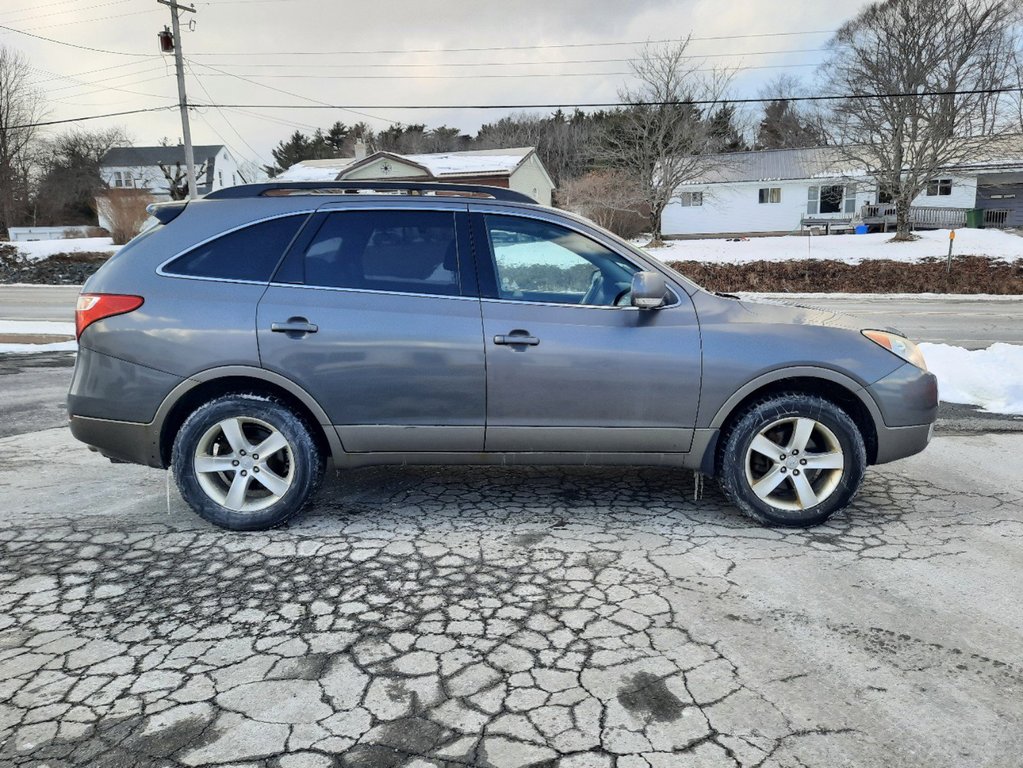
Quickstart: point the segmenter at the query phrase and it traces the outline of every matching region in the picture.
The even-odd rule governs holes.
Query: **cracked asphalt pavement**
[[[39,374],[35,400],[21,389],[0,412],[6,425],[0,438],[0,766],[267,766],[271,768],[429,766],[668,768],[672,766],[1015,766],[1023,760],[1023,437],[1017,434],[941,436],[920,456],[869,471],[862,493],[848,512],[809,532],[761,529],[728,506],[710,482],[697,500],[691,475],[677,471],[591,468],[375,468],[345,473],[326,482],[312,509],[282,530],[242,535],[212,528],[188,511],[163,471],[110,463],[80,446],[58,422],[61,364],[39,361],[0,367],[0,392],[12,393],[14,378]]]

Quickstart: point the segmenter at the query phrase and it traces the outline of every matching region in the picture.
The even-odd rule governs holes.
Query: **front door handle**
[[[272,322],[270,331],[279,333],[294,334],[298,335],[303,334],[315,333],[319,330],[317,325],[309,322],[305,317],[293,317],[284,322]]]
[[[535,346],[539,344],[540,340],[536,337],[529,335],[528,331],[520,330],[514,330],[506,335],[495,335],[493,341],[495,345],[518,345]]]

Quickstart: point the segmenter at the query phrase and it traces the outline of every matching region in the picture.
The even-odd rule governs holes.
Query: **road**
[[[875,327],[894,326],[918,341],[946,343],[973,349],[984,348],[995,342],[1023,344],[1023,297],[977,299],[928,295],[918,297],[899,295],[894,297],[865,295],[846,297],[799,296],[788,294],[770,294],[771,298],[800,302],[850,314]],[[80,289],[75,286],[0,286],[0,320],[38,320],[73,321],[75,299]]]
[[[731,509],[710,484],[696,501],[691,477],[678,471],[583,468],[372,468],[329,478],[311,509],[280,531],[237,535],[212,528],[187,510],[164,471],[109,463],[75,443],[63,426],[62,402],[72,355],[4,356],[0,368],[0,485],[5,515],[0,537],[0,765],[9,766],[345,766],[435,766],[665,768],[672,766],[992,766],[1017,765],[1023,746],[1023,572],[1019,567],[1023,527],[1022,435],[940,435],[922,455],[872,470],[854,507],[825,526],[804,532],[758,528]]]
[[[1023,344],[1023,296],[980,299],[968,297],[948,297],[936,295],[912,296],[859,295],[837,296],[812,295],[804,297],[779,294],[768,294],[771,298],[808,304],[851,315],[874,327],[892,326],[918,342],[944,343],[971,349],[985,348],[996,342]]]

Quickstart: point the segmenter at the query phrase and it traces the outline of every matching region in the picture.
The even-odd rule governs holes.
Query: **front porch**
[[[911,226],[915,229],[956,229],[968,227],[1003,228],[1014,225],[1010,220],[1010,209],[1006,207],[992,207],[972,209],[966,208],[927,206],[911,206],[909,216]],[[897,224],[895,204],[869,204],[861,207],[860,217],[864,225],[886,232]]]

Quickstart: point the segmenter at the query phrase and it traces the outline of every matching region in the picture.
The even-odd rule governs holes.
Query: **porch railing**
[[[917,227],[940,228],[961,228],[966,226],[968,209],[962,208],[919,206],[912,206],[909,215],[911,225]],[[875,223],[894,224],[896,220],[896,206],[892,204],[873,204],[862,206],[861,215],[865,222]]]

